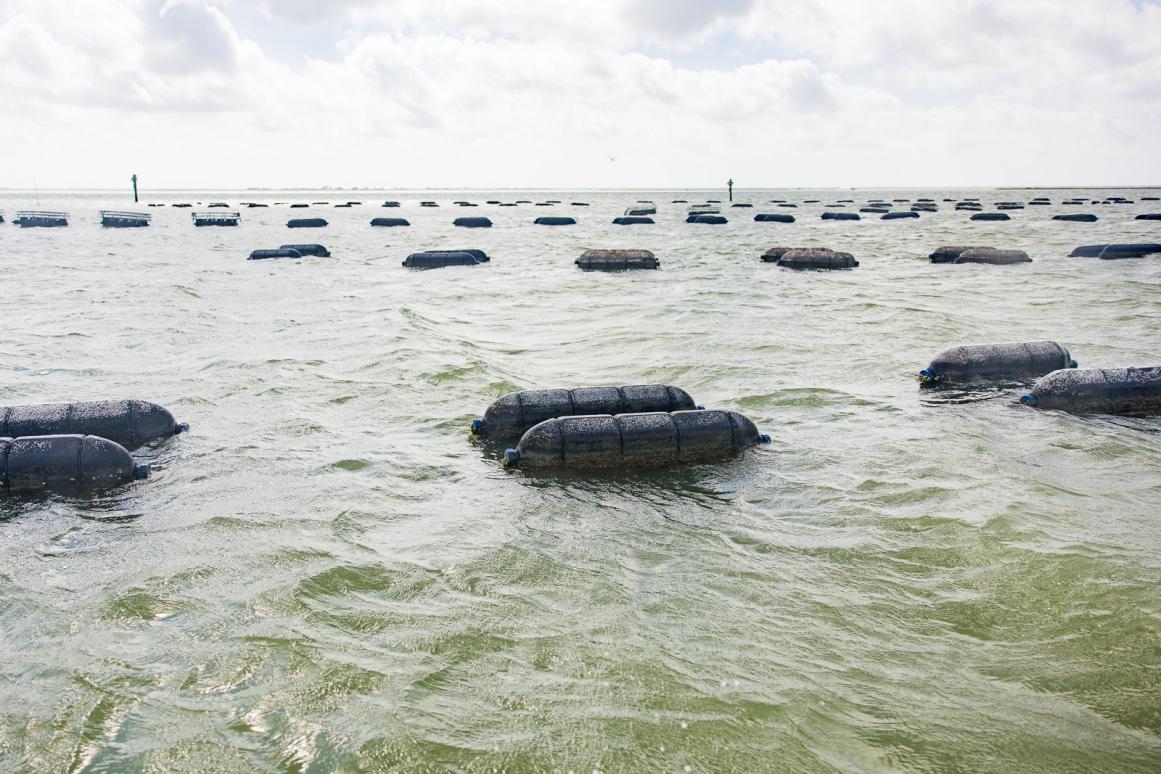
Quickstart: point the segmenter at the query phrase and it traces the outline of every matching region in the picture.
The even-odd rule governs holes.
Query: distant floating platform
[[[115,211],[100,211],[101,226],[113,228],[127,228],[146,227],[150,225],[152,217],[150,214]]]
[[[18,211],[13,223],[21,227],[63,227],[68,226],[68,214],[63,212],[41,211]]]
[[[194,226],[238,226],[240,219],[240,214],[237,212],[223,212],[219,213],[199,212],[193,212],[191,215]]]

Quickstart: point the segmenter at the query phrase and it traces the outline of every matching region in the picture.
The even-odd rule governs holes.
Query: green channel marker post
[[[136,203],[138,202],[137,179],[137,175],[133,174],[131,178],[133,187],[134,202]]]
[[[728,181],[729,197],[729,201],[732,202],[732,190],[734,183],[731,177]]]

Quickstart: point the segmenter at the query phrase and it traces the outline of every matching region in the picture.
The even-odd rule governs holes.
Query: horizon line
[[[373,187],[309,186],[221,188],[200,186],[196,187],[167,187],[138,191],[139,198],[147,193],[226,192],[317,192],[322,191],[343,192],[466,191],[556,191],[601,192],[634,191],[729,191],[727,186],[620,186],[616,187],[568,186],[485,186]],[[848,186],[774,186],[734,187],[734,193],[749,191],[902,190],[1087,190],[1122,189],[1136,190],[1161,189],[1161,184],[1089,184],[1085,185],[904,185],[884,186],[870,185]],[[81,192],[125,192],[128,188],[80,187],[21,188],[0,187],[0,192],[8,193]]]

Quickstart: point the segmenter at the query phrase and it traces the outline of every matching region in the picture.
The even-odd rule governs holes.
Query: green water
[[[1082,366],[1155,365],[1161,352],[1161,262],[1067,258],[1077,243],[1158,240],[1157,223],[1132,221],[1148,204],[1100,207],[1098,224],[1054,224],[1059,207],[1018,210],[1012,223],[972,223],[946,205],[914,222],[821,223],[819,205],[800,205],[794,225],[753,223],[744,211],[722,227],[688,227],[672,198],[704,199],[706,192],[543,193],[399,193],[411,230],[369,229],[378,205],[325,211],[327,230],[286,237],[286,207],[247,211],[238,230],[193,230],[187,211],[159,209],[149,230],[112,233],[94,225],[100,195],[70,195],[48,205],[74,213],[68,230],[0,230],[8,312],[0,339],[5,403],[134,396],[167,404],[193,431],[148,452],[153,478],[92,499],[49,496],[0,501],[0,767],[7,771],[1053,771],[1161,770],[1161,427],[1156,418],[1072,416],[1014,406],[1018,390],[954,399],[919,392],[914,375],[939,350],[957,343],[1052,338],[1068,346]],[[650,472],[532,474],[502,471],[494,452],[469,441],[466,427],[496,396],[518,388],[645,382],[680,384],[702,404],[746,412],[775,442],[733,461]],[[793,273],[757,261],[762,250],[787,241],[851,251],[862,264],[853,272]],[[663,262],[659,272],[580,274],[571,263],[585,247],[649,247]],[[929,265],[924,256],[940,244],[980,243],[1028,250],[1035,263],[1013,267]],[[488,266],[412,273],[398,264],[414,248],[481,246],[494,257]],[[562,208],[471,209],[497,222],[488,233],[451,229],[456,199],[562,198]],[[745,193],[750,200],[978,196],[989,201],[1073,192],[782,192]],[[324,241],[333,258],[247,264],[248,250],[295,241]],[[657,226],[627,231],[608,222],[638,198],[658,201]],[[579,217],[576,228],[535,228],[532,217],[557,212]],[[199,195],[236,203],[237,192]]]

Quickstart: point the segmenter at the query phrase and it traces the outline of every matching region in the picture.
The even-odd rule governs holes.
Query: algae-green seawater
[[[734,191],[755,209],[725,209],[729,225],[686,225],[680,203],[727,197],[710,191],[173,192],[144,195],[145,202],[263,201],[234,228],[193,228],[188,210],[155,207],[149,229],[101,229],[98,209],[134,209],[120,193],[39,194],[41,208],[70,211],[68,229],[0,228],[5,313],[0,335],[3,404],[136,397],[167,405],[192,431],[145,453],[153,478],[94,497],[10,497],[0,502],[0,767],[7,771],[1158,771],[1161,760],[1161,419],[1039,413],[1015,404],[1019,389],[964,396],[919,390],[915,375],[938,351],[955,344],[1049,338],[1065,344],[1082,367],[1161,364],[1161,257],[1114,261],[1066,257],[1080,243],[1161,240],[1161,224],[1132,218],[1161,208],[1140,190],[814,191]],[[654,471],[532,474],[502,471],[496,452],[469,441],[468,426],[501,393],[528,388],[652,382],[681,385],[702,405],[741,410],[775,440],[734,460]],[[910,221],[821,222],[825,203],[928,196],[941,210]],[[852,252],[862,265],[847,272],[792,272],[757,260],[769,246],[804,244]],[[929,265],[926,253],[945,243],[1025,249],[1035,261],[1021,266]],[[661,271],[581,273],[573,260],[588,247],[651,248]],[[409,251],[480,246],[493,257],[488,265],[413,272],[399,266]],[[976,223],[941,200],[967,196],[991,203],[1048,195],[1055,205],[1014,211],[1010,223]],[[318,240],[333,257],[247,262],[249,250]],[[657,201],[656,226],[618,227],[609,221],[640,198]],[[5,220],[33,204],[33,193],[0,192]],[[562,199],[558,207],[489,207],[486,199]],[[1073,196],[1134,198],[1134,205],[1060,205]],[[361,207],[289,209],[281,202],[363,201]],[[411,228],[371,229],[369,219],[383,214],[409,218]],[[287,230],[288,217],[325,216],[326,229]],[[490,216],[491,230],[453,229],[459,215]],[[760,211],[795,213],[796,224],[753,223]],[[1052,222],[1054,213],[1096,212],[1096,224]],[[534,216],[576,216],[577,226],[536,227]]]

